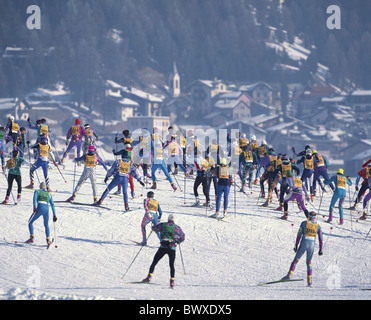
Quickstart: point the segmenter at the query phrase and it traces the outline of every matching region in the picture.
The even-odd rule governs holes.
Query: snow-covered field
[[[159,181],[155,196],[164,211],[163,220],[171,213],[176,213],[176,221],[186,234],[186,240],[181,246],[184,268],[179,249],[177,249],[175,286],[174,290],[169,289],[169,275],[168,258],[164,257],[156,267],[152,280],[157,285],[131,284],[127,282],[142,280],[147,274],[158,244],[158,238],[153,234],[148,239],[149,248],[137,246],[131,240],[141,241],[140,225],[144,212],[141,205],[148,190],[144,189],[135,181],[136,194],[143,196],[130,201],[130,207],[141,209],[124,213],[122,196],[107,197],[103,205],[113,210],[62,203],[56,203],[58,221],[54,225],[51,219],[49,223],[52,237],[56,240],[47,251],[42,218],[35,222],[35,243],[30,245],[23,242],[29,238],[27,223],[32,211],[32,191],[23,189],[21,202],[17,205],[2,205],[0,217],[0,299],[110,299],[221,300],[270,299],[280,300],[295,299],[370,299],[371,286],[370,265],[371,235],[364,240],[371,227],[370,221],[355,222],[360,213],[345,210],[345,225],[339,226],[336,221],[332,225],[324,222],[327,217],[319,216],[318,220],[324,231],[324,256],[318,256],[318,239],[316,252],[313,258],[313,287],[307,288],[305,256],[298,264],[294,276],[305,281],[258,286],[261,282],[277,280],[286,274],[294,255],[294,242],[299,225],[305,218],[303,213],[299,213],[296,204],[289,204],[289,223],[278,219],[283,213],[274,210],[278,204],[276,197],[268,209],[260,206],[264,200],[258,199],[259,187],[254,185],[248,197],[232,187],[229,202],[229,215],[223,223],[206,216],[214,213],[203,208],[188,207],[194,202],[192,179],[186,179],[185,204],[183,191],[172,192],[163,174],[158,173]],[[49,171],[54,200],[66,200],[72,193],[74,164],[69,160],[62,172],[68,183],[66,184],[57,169]],[[75,200],[79,202],[92,203],[93,199],[90,182],[86,181]],[[103,194],[105,171],[100,165],[97,169],[98,194]],[[327,215],[331,194],[330,190],[323,198],[321,213]],[[1,200],[5,197],[6,185],[5,177],[1,174],[0,194]],[[22,166],[23,186],[29,184],[28,167]],[[176,176],[180,185],[184,189],[183,173]],[[83,168],[78,166],[75,179],[76,184]],[[318,209],[320,200],[318,195],[312,205]],[[203,202],[202,186],[198,191]],[[12,191],[16,198],[16,183]],[[349,207],[348,195],[344,207]],[[314,209],[311,204],[306,204],[309,210]],[[339,217],[336,209],[335,220]],[[128,268],[137,255],[135,262]],[[212,200],[214,194],[211,187]]]

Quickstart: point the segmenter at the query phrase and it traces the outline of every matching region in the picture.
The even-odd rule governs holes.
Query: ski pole
[[[371,229],[371,228],[370,228],[365,238],[364,237],[364,242],[366,240],[370,233]]]
[[[187,275],[185,269],[183,257],[180,244],[179,242],[179,250],[181,257],[182,266],[183,266],[184,275]]]
[[[348,191],[349,201],[349,208],[351,205],[350,190],[350,189],[349,185],[348,187]],[[353,232],[353,227],[352,214],[351,210],[349,210],[350,214],[351,222],[351,229]]]
[[[54,232],[54,236],[55,248],[57,248],[57,239],[56,228],[54,219],[53,218]]]
[[[320,211],[320,210],[322,202],[324,192],[324,188],[322,191],[319,207],[318,210],[317,214],[318,213],[319,215]]]
[[[74,169],[73,184],[73,188],[72,193],[74,193],[75,187],[75,180],[76,166],[76,162],[74,162]]]
[[[122,276],[121,278],[124,279],[124,278],[131,267],[141,251],[145,245],[142,245],[138,252],[134,258],[126,271]],[[148,240],[151,235],[153,231],[151,229],[151,231],[146,240],[147,242]]]

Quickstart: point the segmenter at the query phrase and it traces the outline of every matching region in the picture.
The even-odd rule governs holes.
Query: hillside
[[[339,84],[354,82],[358,87],[371,87],[368,53],[371,46],[370,22],[369,17],[371,3],[360,0],[352,1],[325,1],[321,0],[305,1],[286,0],[280,9],[278,0],[201,0],[178,1],[168,0],[88,0],[51,1],[37,0],[32,3],[40,7],[42,17],[40,30],[30,30],[26,28],[28,0],[15,1],[7,0],[0,2],[0,50],[3,54],[8,47],[22,49],[31,52],[26,60],[4,56],[0,60],[0,97],[18,97],[38,87],[62,81],[75,93],[76,102],[97,103],[97,90],[107,78],[128,85],[137,81],[136,72],[148,66],[166,75],[171,73],[174,60],[181,71],[184,85],[198,79],[209,79],[218,78],[233,81],[260,81],[275,82],[283,76],[273,68],[277,63],[285,65],[291,60],[289,55],[278,55],[265,44],[272,29],[276,30],[279,41],[287,40],[291,44],[298,35],[304,41],[303,46],[312,53],[300,63],[301,72],[291,81],[305,83],[319,62],[330,68],[333,81]],[[328,15],[325,10],[330,4],[341,6],[342,30],[329,30],[326,26]]]

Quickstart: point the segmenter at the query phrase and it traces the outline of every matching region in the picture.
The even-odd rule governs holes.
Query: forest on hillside
[[[348,1],[330,0],[286,0],[281,11],[278,0],[68,0],[36,0],[31,2],[41,8],[41,30],[30,30],[26,27],[28,0],[0,0],[0,51],[2,55],[6,47],[33,48],[32,55],[27,59],[0,58],[0,97],[14,97],[22,95],[39,86],[62,81],[75,93],[77,100],[92,103],[98,87],[102,86],[106,79],[129,85],[135,81],[136,72],[147,65],[168,76],[176,61],[184,85],[201,78],[206,79],[218,78],[233,81],[275,81],[281,76],[272,69],[276,62],[285,62],[286,57],[279,57],[265,46],[265,36],[262,26],[271,26],[287,31],[288,40],[292,41],[298,35],[304,42],[304,46],[312,52],[295,81],[307,82],[309,73],[315,69],[318,61],[331,68],[332,81],[339,84],[347,78],[360,87],[371,88],[371,70],[369,54],[371,50],[371,1],[357,0]],[[335,3],[341,7],[341,30],[329,30],[326,26],[326,7]]]

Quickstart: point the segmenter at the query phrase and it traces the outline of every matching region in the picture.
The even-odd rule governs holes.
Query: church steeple
[[[176,63],[174,61],[173,66],[173,73],[170,75],[169,80],[169,90],[172,97],[178,97],[180,94],[180,76],[177,69]]]

